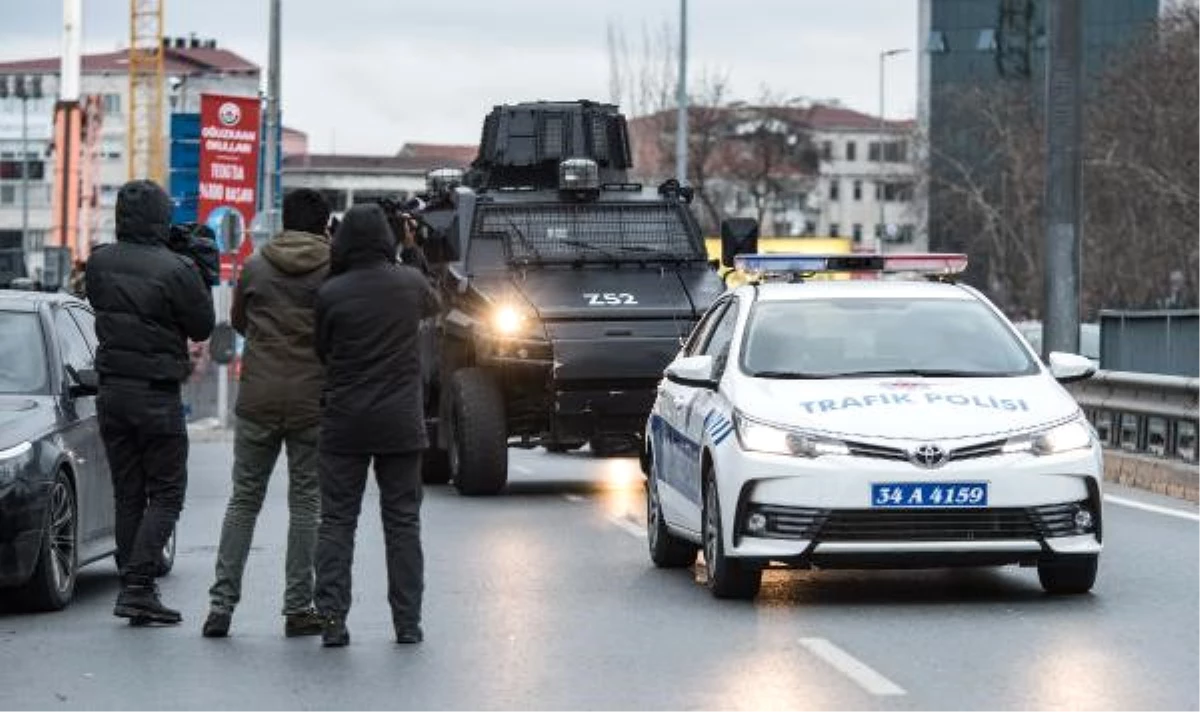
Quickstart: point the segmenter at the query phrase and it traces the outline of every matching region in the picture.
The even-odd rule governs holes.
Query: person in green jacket
[[[314,348],[316,295],[328,273],[330,262],[329,205],[320,193],[305,188],[290,192],[283,201],[283,231],[248,259],[233,294],[231,326],[246,339],[237,403],[232,492],[224,518],[215,567],[216,579],[210,590],[210,611],[201,633],[206,637],[226,637],[241,594],[242,577],[257,520],[281,447],[287,448],[289,524],[283,612],[287,637],[320,634],[322,621],[313,608],[314,556],[320,509],[320,493],[317,469],[317,445],[324,371]]]

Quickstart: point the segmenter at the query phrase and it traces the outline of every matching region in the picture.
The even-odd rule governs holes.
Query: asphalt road
[[[81,574],[77,601],[64,613],[37,615],[0,611],[0,709],[94,709],[493,709],[1197,709],[1200,638],[1197,519],[1109,503],[1100,578],[1092,596],[1046,598],[1032,570],[1008,569],[959,572],[770,572],[762,595],[753,604],[713,601],[692,573],[655,571],[645,553],[642,481],[634,460],[515,451],[511,491],[496,499],[466,499],[446,487],[429,488],[424,512],[427,583],[424,645],[394,645],[386,601],[381,534],[374,490],[365,507],[355,568],[355,603],[348,622],[354,640],[347,649],[323,650],[317,638],[284,639],[281,606],[286,514],[282,469],[273,483],[247,572],[245,596],[227,640],[207,640],[199,636],[228,484],[230,449],[226,443],[194,444],[190,493],[181,525],[177,568],[163,583],[164,600],[183,609],[185,622],[176,628],[134,629],[110,615],[118,583],[111,563],[98,564]],[[1183,503],[1110,487],[1109,495],[1185,512]]]

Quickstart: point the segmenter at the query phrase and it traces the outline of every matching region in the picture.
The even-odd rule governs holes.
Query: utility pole
[[[688,182],[688,133],[687,56],[687,0],[680,0],[680,32],[679,55],[679,72],[677,84],[677,95],[678,113],[676,139],[676,177],[682,185]]]
[[[885,76],[886,58],[910,51],[904,47],[880,52],[879,59],[879,106],[878,129],[878,152],[877,157],[879,165],[878,177],[876,183],[876,195],[879,216],[876,234],[876,249],[880,249],[880,245],[886,233],[885,196],[885,132],[886,128],[885,115],[885,97],[886,87]]]
[[[1045,84],[1046,163],[1045,198],[1045,268],[1044,281],[1043,357],[1054,351],[1078,353],[1080,333],[1079,316],[1080,285],[1081,127],[1082,28],[1081,17],[1081,0],[1053,0],[1047,3],[1048,62]]]
[[[269,39],[269,52],[264,173],[262,202],[268,236],[274,235],[279,230],[276,206],[278,202],[277,187],[279,183],[280,137],[281,130],[280,111],[281,40],[280,36],[281,20],[281,0],[270,0]]]
[[[23,82],[17,85],[21,90],[18,94],[21,100],[22,108],[21,153],[21,174],[22,178],[21,189],[23,198],[22,203],[22,244],[27,250],[30,244],[29,235],[29,192],[28,129],[28,91]]]

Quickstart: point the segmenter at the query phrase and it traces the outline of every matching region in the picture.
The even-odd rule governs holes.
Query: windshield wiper
[[[536,248],[528,239],[520,228],[515,224],[511,218],[507,217],[504,219],[508,225],[516,235],[524,249],[528,251],[532,256],[534,260],[540,262],[542,258],[541,254]]]
[[[591,250],[599,253],[609,259],[616,260],[619,258],[613,253],[604,249],[585,241],[568,239],[559,241],[563,244],[583,249]]]
[[[820,379],[836,378],[841,374],[828,374],[797,372],[793,371],[765,370],[752,372],[749,375],[753,377],[765,378],[797,380]]]
[[[987,372],[946,369],[885,369],[883,370],[872,370],[850,371],[827,374],[826,377],[833,378],[847,378],[885,376],[950,377],[977,378],[1003,377],[1017,375],[1010,372]]]

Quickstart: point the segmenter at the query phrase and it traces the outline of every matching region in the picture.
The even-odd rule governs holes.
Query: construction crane
[[[127,135],[128,179],[148,178],[163,186],[165,169],[164,154],[165,146],[163,130],[164,100],[164,59],[163,36],[164,0],[130,0],[129,94],[128,129]]]

